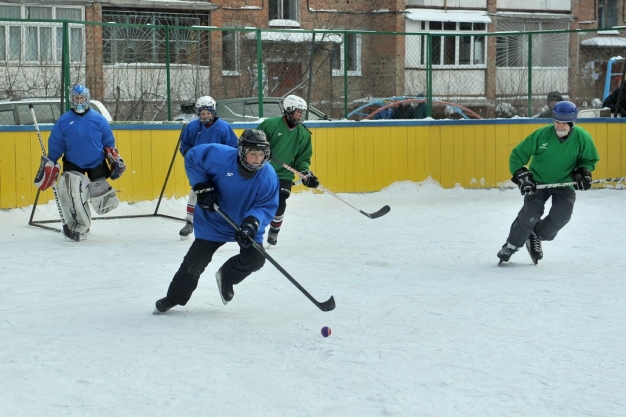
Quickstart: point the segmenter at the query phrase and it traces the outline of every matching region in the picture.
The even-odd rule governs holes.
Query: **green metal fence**
[[[333,30],[293,30],[209,27],[209,15],[157,14],[140,16],[117,11],[102,13],[103,23],[77,21],[72,11],[56,7],[55,19],[16,19],[5,9],[0,20],[0,99],[24,97],[64,97],[66,110],[68,86],[82,82],[91,89],[93,97],[104,103],[115,121],[162,121],[175,119],[180,110],[201,95],[211,95],[217,100],[247,97],[257,98],[239,109],[252,119],[268,115],[270,104],[258,105],[259,99],[296,94],[306,99],[310,105],[334,119],[419,118],[489,118],[532,117],[547,106],[546,95],[555,89],[582,108],[601,108],[603,98],[618,85],[623,74],[626,51],[626,28],[604,32],[592,30],[557,30],[565,26],[547,24],[521,27],[499,25],[499,32],[486,32],[485,23],[422,22],[421,32],[412,33],[391,33]],[[0,102],[0,124],[11,124],[1,120],[8,107]]]

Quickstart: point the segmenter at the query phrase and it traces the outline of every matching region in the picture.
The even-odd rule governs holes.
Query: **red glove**
[[[54,162],[44,155],[42,155],[39,169],[34,180],[34,184],[42,191],[44,191],[54,184],[57,179],[59,175],[60,170],[60,166],[58,163]]]
[[[123,173],[127,169],[124,161],[119,155],[118,150],[114,147],[105,147],[104,149],[111,173],[110,178],[114,180],[119,178]]]

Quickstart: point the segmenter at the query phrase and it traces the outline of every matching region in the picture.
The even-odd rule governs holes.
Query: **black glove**
[[[209,181],[204,183],[200,183],[193,186],[193,190],[197,197],[197,204],[202,208],[212,212],[215,211],[214,206],[217,202],[217,196],[212,183]]]
[[[247,216],[243,221],[241,225],[239,230],[237,230],[235,234],[235,238],[241,248],[247,248],[251,246],[253,241],[255,237],[259,226],[259,222],[256,218],[252,216]]]
[[[513,177],[511,180],[518,185],[519,188],[522,195],[533,195],[536,191],[536,182],[533,177],[533,174],[526,167],[522,167],[514,173]]]
[[[318,178],[309,170],[308,170],[301,173],[305,176],[301,180],[303,185],[304,185],[309,188],[317,188],[320,184]]]
[[[590,189],[592,180],[592,175],[590,171],[586,168],[582,167],[577,167],[572,171],[571,176],[576,183],[573,187],[577,190],[582,190],[582,191]]]

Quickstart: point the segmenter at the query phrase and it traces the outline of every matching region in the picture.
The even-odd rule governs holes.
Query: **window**
[[[52,62],[56,63],[61,62],[63,34],[62,24],[38,22],[21,24],[5,22],[0,22],[0,61]],[[32,6],[11,6],[1,5],[0,10],[0,17],[10,19],[55,20],[66,20],[83,21],[83,8],[71,8]],[[70,24],[70,61],[79,62],[83,60],[84,40],[84,29],[83,25]]]
[[[474,35],[454,35],[450,32],[486,32],[486,23],[458,22],[447,22],[425,21],[421,23],[421,30],[433,33],[442,32],[441,36],[437,35],[432,37],[432,58],[434,66],[484,66],[486,62],[486,37],[478,34]],[[427,63],[427,36],[421,36],[419,42],[419,49],[420,53],[419,66],[425,66]]]
[[[122,26],[104,26],[103,31],[103,38],[104,60],[105,64],[128,63],[161,63],[165,62],[166,47],[169,46],[170,59],[170,63],[177,64],[208,65],[209,40],[209,32],[183,28],[194,26],[208,26],[208,14],[136,12],[103,11],[103,21],[111,23],[118,23],[136,25],[144,25],[144,27]],[[169,29],[169,45],[165,43],[166,37],[164,28],[149,28],[154,25],[184,27]]]
[[[269,20],[284,19],[298,21],[299,15],[299,0],[269,0]]]
[[[539,34],[532,34],[532,67],[569,67],[568,49],[569,39],[568,33],[543,33]],[[514,35],[498,35],[496,42],[496,67],[528,67],[528,34]],[[569,29],[567,23],[514,21],[507,21],[498,23],[498,30],[509,32],[516,31],[523,32],[552,30],[556,31]]]
[[[336,44],[331,51],[331,65],[334,76],[343,76],[346,69],[349,76],[361,76],[361,43],[362,39],[361,35],[355,34],[347,34],[343,37],[344,41],[340,44]],[[344,49],[347,44],[347,63],[344,62],[345,54]]]
[[[598,28],[601,29],[607,28],[611,28],[617,25],[617,0],[598,0]]]
[[[222,31],[222,70],[224,75],[239,75],[239,64],[238,57],[239,45],[238,40],[239,36],[239,32],[235,31]]]

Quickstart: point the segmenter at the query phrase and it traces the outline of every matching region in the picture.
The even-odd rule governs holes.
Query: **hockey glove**
[[[193,186],[193,190],[197,197],[197,204],[202,208],[207,210],[211,212],[215,212],[214,204],[217,204],[217,196],[214,188],[212,183],[209,181],[204,183],[200,183]]]
[[[574,189],[583,191],[590,189],[592,180],[592,175],[590,171],[586,168],[582,167],[577,167],[572,171],[571,176],[576,184],[574,184]]]
[[[526,167],[522,167],[514,173],[512,180],[519,188],[522,195],[533,195],[536,191],[536,182],[533,177],[533,174]]]
[[[54,184],[58,177],[59,176],[60,166],[58,163],[54,162],[44,155],[42,155],[39,169],[34,180],[34,185],[40,189],[38,190],[44,191]]]
[[[123,174],[126,169],[125,161],[120,157],[117,149],[113,147],[105,147],[104,149],[111,173],[110,174],[110,178],[113,180],[117,179]]]
[[[320,184],[318,179],[310,170],[306,170],[308,171],[303,172],[304,178],[302,178],[302,184],[309,188],[317,188]]]
[[[259,222],[256,218],[252,216],[247,216],[243,221],[241,225],[239,230],[235,234],[235,238],[241,248],[247,248],[251,246],[253,241],[255,237],[259,226]]]

